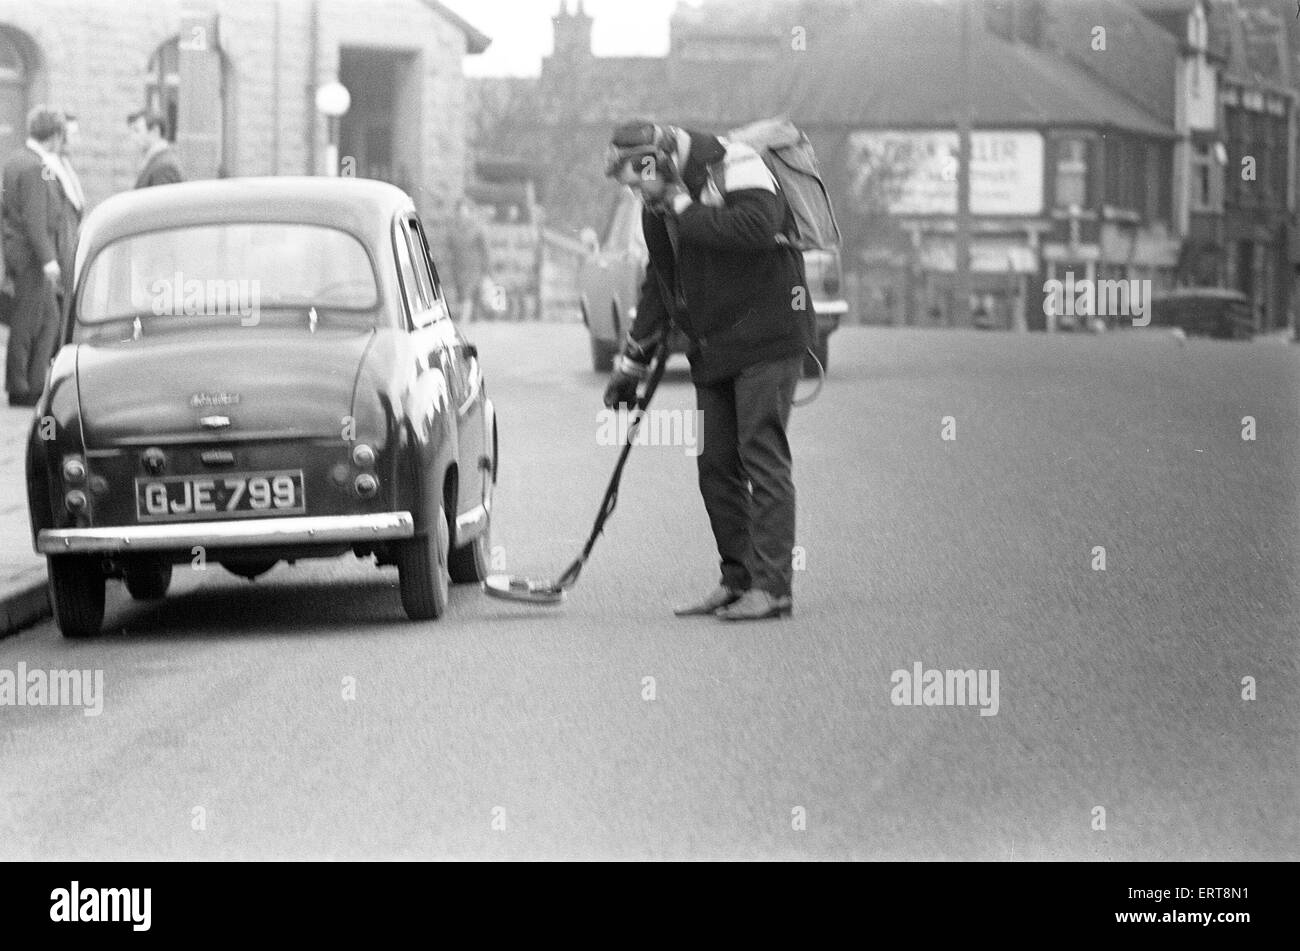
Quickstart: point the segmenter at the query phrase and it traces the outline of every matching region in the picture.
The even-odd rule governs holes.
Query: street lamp
[[[331,177],[337,177],[339,172],[338,138],[339,118],[348,112],[351,102],[350,92],[340,82],[333,81],[318,88],[315,99],[316,109],[327,118],[328,142],[326,153],[327,175]]]

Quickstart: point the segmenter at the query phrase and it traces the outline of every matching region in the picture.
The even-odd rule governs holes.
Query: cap
[[[673,137],[667,129],[645,120],[635,120],[616,127],[606,154],[605,175],[611,177],[616,176],[624,165],[639,158],[647,156],[653,157],[657,167],[668,170],[672,168]]]

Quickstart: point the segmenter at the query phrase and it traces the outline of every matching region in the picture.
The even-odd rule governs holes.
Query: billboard
[[[850,135],[848,152],[853,195],[860,211],[901,215],[955,215],[957,210],[957,175],[958,137],[956,131],[884,131],[859,131]],[[1044,143],[1042,135],[1034,132],[981,130],[971,133],[971,212],[979,216],[1033,216],[1043,212]]]

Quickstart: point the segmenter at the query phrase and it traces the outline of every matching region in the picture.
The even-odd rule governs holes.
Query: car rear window
[[[128,318],[186,318],[224,322],[237,316],[246,327],[264,310],[310,308],[337,311],[374,311],[380,300],[371,260],[361,242],[351,234],[327,226],[262,222],[191,226],[130,236],[108,244],[89,262],[78,300],[78,323],[95,324]]]

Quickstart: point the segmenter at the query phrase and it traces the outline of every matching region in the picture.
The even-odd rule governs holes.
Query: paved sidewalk
[[[0,638],[48,616],[49,610],[44,559],[33,552],[30,537],[25,478],[25,446],[33,414],[32,409],[9,407],[5,399],[0,405]],[[8,328],[0,324],[0,354],[7,343]]]

